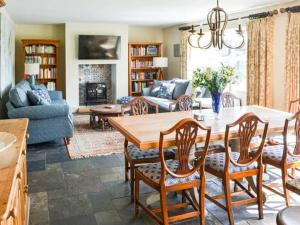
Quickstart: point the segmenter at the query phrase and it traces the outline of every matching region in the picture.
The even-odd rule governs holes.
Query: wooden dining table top
[[[211,127],[211,141],[219,141],[224,139],[225,133],[226,125],[232,123],[246,113],[250,112],[254,113],[262,119],[262,120],[269,121],[268,135],[282,132],[283,130],[285,119],[293,115],[292,114],[278,110],[257,106],[243,106],[241,107],[223,108],[220,113],[217,121],[211,109],[175,112],[143,115],[134,116],[112,117],[108,118],[111,125],[126,137],[126,139],[131,142],[142,150],[145,150],[153,148],[158,148],[159,142],[160,131],[168,130],[178,122],[185,118],[193,118],[195,114],[200,114],[204,116],[204,121],[198,121],[206,126]],[[165,137],[164,147],[174,146],[175,142],[175,133]],[[205,140],[205,132],[199,132],[196,142],[200,143]],[[237,127],[231,131],[231,137],[234,138],[238,131]],[[263,131],[263,126],[258,126],[258,133]]]

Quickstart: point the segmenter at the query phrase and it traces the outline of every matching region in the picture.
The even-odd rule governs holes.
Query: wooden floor
[[[130,191],[127,183],[124,183],[124,175],[123,154],[77,160],[69,160],[64,146],[62,141],[55,142],[31,146],[28,147],[28,163],[29,181],[31,202],[30,219],[30,225],[124,225],[128,224],[137,225],[153,225],[157,223],[149,217],[143,212],[137,217],[134,216],[134,211],[129,198]],[[258,220],[257,209],[257,205],[235,208],[234,213],[236,224],[244,224],[267,225],[275,224],[276,213],[285,206],[283,198],[269,193],[264,209],[265,216],[264,220]],[[206,220],[207,224],[215,225],[228,224],[226,212],[206,200],[208,213]],[[207,192],[212,193],[222,193],[222,188],[219,181],[208,176],[207,180]],[[200,223],[198,219],[180,223],[181,225],[195,225]],[[175,202],[180,200],[180,196],[169,195],[169,202]],[[292,195],[293,199],[293,204],[300,204],[300,197],[296,195]],[[146,194],[153,191],[147,187],[142,185],[142,193]],[[276,177],[277,169],[271,169],[272,176]]]

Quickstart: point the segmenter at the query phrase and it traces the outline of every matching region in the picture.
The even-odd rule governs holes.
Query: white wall
[[[128,38],[129,42],[163,42],[164,37],[164,33],[162,28],[156,27],[149,27],[133,26],[129,26],[128,31]]]
[[[113,82],[115,85],[114,91],[115,90],[114,96],[117,98],[128,95],[128,25],[114,24],[86,23],[67,23],[65,26],[65,35],[66,57],[66,99],[70,105],[73,110],[78,109],[79,105],[79,91],[78,64],[114,64],[117,66],[111,71],[115,71],[116,76]],[[118,60],[78,60],[78,34],[95,35],[117,35],[121,36],[121,58]]]

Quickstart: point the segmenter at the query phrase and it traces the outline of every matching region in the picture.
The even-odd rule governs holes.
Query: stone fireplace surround
[[[85,91],[86,83],[90,82],[91,83],[99,82],[103,82],[107,84],[107,97],[108,103],[112,103],[113,101],[113,95],[112,78],[113,66],[115,65],[109,64],[80,64],[78,65],[79,77],[79,105],[84,107],[85,103],[86,95]]]

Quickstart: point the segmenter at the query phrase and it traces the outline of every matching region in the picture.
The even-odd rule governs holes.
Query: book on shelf
[[[25,52],[28,54],[54,54],[55,52],[55,47],[51,45],[27,45],[29,46],[25,46]]]
[[[156,79],[157,77],[157,72],[133,72],[131,75],[132,80],[141,80],[152,79]]]
[[[55,57],[49,57],[33,56],[25,56],[25,63],[38,63],[44,65],[55,65]]]
[[[136,47],[132,47],[131,50],[131,56],[156,56],[158,54],[158,50],[157,46],[153,45],[150,45],[146,47],[144,46]]]
[[[56,89],[56,83],[54,82],[47,82],[47,89],[51,91],[57,90]]]
[[[40,73],[37,78],[40,79],[55,79],[56,77],[56,68],[40,68]]]
[[[153,61],[144,61],[134,60],[132,61],[131,62],[131,67],[134,68],[145,68],[152,67],[153,65]]]

